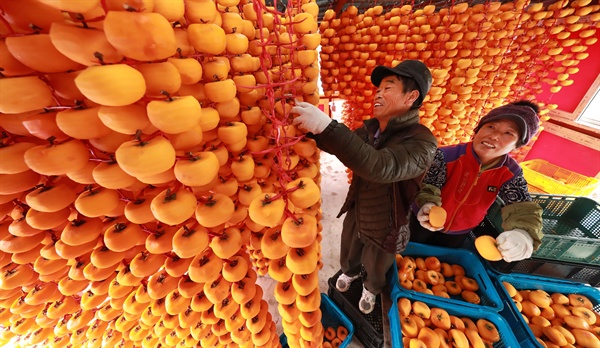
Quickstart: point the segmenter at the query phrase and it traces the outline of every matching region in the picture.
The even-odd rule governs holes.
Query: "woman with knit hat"
[[[438,149],[433,162],[424,179],[422,187],[415,200],[410,221],[411,241],[421,243],[450,247],[460,247],[472,229],[481,223],[490,207],[499,196],[506,205],[502,209],[503,227],[505,231],[497,237],[497,243],[504,260],[508,262],[516,261],[531,257],[533,251],[539,247],[542,237],[542,209],[538,204],[532,201],[520,166],[515,160],[508,156],[509,152],[527,144],[539,129],[538,105],[528,101],[519,101],[493,109],[479,121],[472,142],[445,147]],[[433,205],[441,206],[447,211],[447,218],[443,227],[433,227],[429,221],[429,213]]]

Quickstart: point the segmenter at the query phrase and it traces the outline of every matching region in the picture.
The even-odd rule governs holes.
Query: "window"
[[[600,129],[600,89],[596,89],[592,96],[590,101],[585,107],[576,121],[579,123],[593,128]]]
[[[557,109],[551,110],[548,115],[554,120],[561,122],[569,126],[577,128],[580,131],[586,131],[593,134],[600,135],[600,74],[599,74],[588,90],[586,94],[583,96],[578,105],[572,113]]]

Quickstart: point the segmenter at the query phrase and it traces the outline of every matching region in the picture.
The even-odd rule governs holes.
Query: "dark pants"
[[[421,226],[419,221],[417,219],[416,215],[411,213],[409,222],[410,234],[410,241],[430,245],[454,248],[461,248],[465,240],[469,235],[469,233],[455,235],[447,234],[440,232],[433,232],[428,230]]]
[[[361,270],[361,265],[365,268],[366,274],[364,281],[364,286],[372,293],[376,295],[380,293],[384,288],[386,284],[386,275],[387,271],[392,265],[396,256],[392,253],[387,253],[366,237],[360,235],[356,228],[356,224],[355,209],[350,209],[346,214],[343,224],[343,228],[341,238],[340,261],[342,272],[349,276],[355,276],[360,274]]]

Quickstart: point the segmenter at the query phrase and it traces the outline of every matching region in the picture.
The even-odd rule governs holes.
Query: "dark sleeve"
[[[543,220],[542,218],[543,210],[536,202],[530,201],[524,201],[522,202],[517,202],[506,206],[502,208],[502,216],[503,220],[502,227],[505,231],[512,230],[517,228],[527,231],[533,240],[534,250],[537,250],[541,244],[543,236]]]
[[[506,182],[501,188],[499,192],[499,197],[504,201],[505,205],[502,210],[503,223],[502,226],[505,231],[519,228],[528,232],[534,241],[534,250],[537,250],[541,244],[543,236],[542,227],[543,229],[542,216],[543,210],[537,203],[533,202],[528,190],[528,185],[521,171],[513,179]]]
[[[528,185],[526,181],[521,172],[512,179],[503,184],[499,191],[499,196],[503,201],[507,205],[514,203],[521,202],[526,202],[533,201],[528,191]]]
[[[357,175],[366,180],[381,183],[390,183],[415,178],[423,174],[430,164],[437,148],[437,141],[428,129],[424,132],[422,127],[417,127],[417,132],[407,140],[381,149],[376,149],[368,144],[356,134],[342,124],[332,121],[325,131],[320,134],[313,136],[319,148],[335,156],[347,167]]]
[[[442,204],[441,199],[441,189],[444,185],[446,181],[446,175],[447,171],[444,154],[440,149],[438,149],[432,163],[423,180],[422,186],[420,191],[417,195],[415,201],[419,208],[426,203],[434,203],[439,206]]]
[[[446,181],[447,173],[447,169],[444,154],[442,150],[438,149],[436,153],[432,163],[424,178],[423,183],[435,186],[441,189],[444,185]]]

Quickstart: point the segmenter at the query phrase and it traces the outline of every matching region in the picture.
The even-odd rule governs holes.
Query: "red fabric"
[[[600,151],[591,148],[574,142],[557,135],[547,132],[542,132],[532,148],[527,155],[525,160],[542,159],[560,167],[588,177],[594,178],[600,171]]]
[[[459,147],[461,152],[445,153],[447,165],[447,179],[441,193],[443,207],[448,215],[446,227],[449,233],[466,233],[478,225],[484,218],[489,208],[495,200],[502,185],[515,176],[504,164],[496,168],[486,170],[480,174],[480,162],[475,158],[471,142]],[[460,214],[460,218],[455,217]]]
[[[572,85],[563,87],[559,92],[555,93],[550,92],[550,85],[543,83],[542,86],[543,92],[535,97],[536,101],[552,104],[557,104],[559,110],[565,111],[571,113],[575,110],[597,77],[600,73],[600,30],[597,30],[595,36],[599,40],[593,45],[588,47],[586,51],[590,55],[584,60],[580,61],[576,66],[579,70],[579,72],[568,77],[574,81]],[[547,77],[555,78],[558,73],[552,73]],[[572,33],[570,37],[578,37],[578,33]],[[556,62],[555,66],[561,66],[561,62]]]

